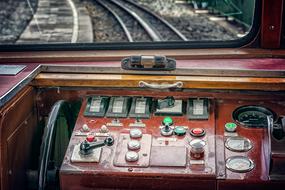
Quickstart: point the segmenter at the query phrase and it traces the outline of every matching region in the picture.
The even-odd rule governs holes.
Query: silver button
[[[106,125],[102,125],[99,131],[102,133],[108,133],[109,131]]]
[[[132,140],[128,142],[128,149],[131,150],[136,150],[140,149],[141,145],[139,141],[135,140]]]
[[[130,162],[134,162],[138,160],[139,158],[139,154],[136,152],[132,151],[128,151],[125,156],[126,161]]]
[[[130,132],[130,137],[133,138],[138,138],[142,137],[142,131],[139,129],[131,129]]]
[[[196,153],[200,153],[204,152],[204,147],[206,144],[207,143],[203,140],[199,139],[195,139],[191,141],[190,144],[191,148],[191,152]]]
[[[87,124],[83,124],[82,128],[82,132],[89,132],[90,130],[90,129]]]

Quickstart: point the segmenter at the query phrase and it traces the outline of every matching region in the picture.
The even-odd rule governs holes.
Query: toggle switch
[[[163,127],[161,129],[161,135],[164,136],[171,136],[173,134],[173,130],[171,126],[173,125],[173,121],[171,117],[165,117],[162,122]]]

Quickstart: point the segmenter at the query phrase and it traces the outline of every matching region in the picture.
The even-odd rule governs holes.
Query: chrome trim
[[[183,82],[180,81],[172,84],[164,83],[159,84],[153,83],[148,83],[143,81],[139,81],[139,82],[138,86],[141,87],[143,87],[155,89],[163,89],[178,88],[182,88],[183,86]]]
[[[226,161],[226,168],[231,171],[234,172],[241,173],[245,173],[251,171],[255,166],[254,162],[250,159],[248,157],[242,156],[231,156],[233,157],[229,157]],[[249,162],[250,165],[249,165],[247,169],[243,170],[238,170],[234,169],[229,165],[232,160],[234,160],[235,159],[243,159]]]

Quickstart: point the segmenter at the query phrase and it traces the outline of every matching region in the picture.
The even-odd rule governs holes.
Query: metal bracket
[[[164,71],[175,70],[176,68],[176,62],[174,59],[168,58],[165,56],[132,56],[130,57],[125,58],[121,61],[121,65],[122,69],[129,70],[135,70],[160,71]]]

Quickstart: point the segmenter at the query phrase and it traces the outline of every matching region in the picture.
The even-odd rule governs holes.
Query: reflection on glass
[[[253,20],[255,5],[255,0],[161,0],[1,0],[0,5],[0,44],[32,44],[55,43],[96,43],[107,42],[111,43],[120,42],[149,42],[190,41],[226,41],[239,39],[247,34],[251,28]]]

